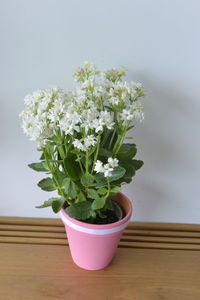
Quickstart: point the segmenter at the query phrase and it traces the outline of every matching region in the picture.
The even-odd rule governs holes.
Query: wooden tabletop
[[[63,226],[60,220],[50,219],[16,218],[9,218],[1,217],[0,222],[0,300],[51,300],[55,299],[80,300],[153,300],[161,299],[168,300],[200,300],[200,225],[145,223],[131,223],[124,234],[112,264],[106,269],[98,271],[87,271],[79,268],[72,262]]]

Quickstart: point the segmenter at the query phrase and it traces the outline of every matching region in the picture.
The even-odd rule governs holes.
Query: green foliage
[[[63,198],[59,198],[55,199],[52,203],[52,208],[54,212],[54,213],[58,213],[62,207],[65,201],[65,199]]]
[[[100,148],[99,153],[100,156],[105,157],[111,157],[111,155],[112,155],[110,151],[104,148]]]
[[[42,190],[47,191],[52,191],[56,190],[56,186],[55,186],[53,181],[52,178],[48,177],[43,179],[38,183],[38,185]]]
[[[98,197],[98,199],[95,199],[92,204],[92,208],[93,210],[97,210],[101,209],[105,206],[106,198],[104,197]]]
[[[114,207],[112,202],[108,197],[106,200],[104,209],[107,210],[107,209],[110,210],[114,210]]]
[[[53,201],[57,199],[58,198],[53,197],[51,198],[46,201],[41,205],[40,206],[36,206],[36,208],[43,208],[51,206]]]
[[[49,171],[45,164],[45,161],[41,161],[43,162],[35,163],[28,164],[29,167],[34,170],[40,172],[47,172]]]
[[[78,220],[85,220],[89,218],[94,216],[94,215],[93,211],[91,207],[92,203],[89,201],[85,201],[83,202],[75,203],[69,206],[65,209],[67,213],[69,216]]]
[[[57,181],[59,184],[60,185],[62,185],[62,183],[65,178],[65,174],[58,169],[53,173],[53,180],[56,186]]]
[[[47,207],[52,206],[53,211],[56,213],[58,213],[62,207],[65,201],[66,200],[62,197],[58,198],[59,197],[53,197],[51,198],[46,201],[41,205],[40,206],[36,206],[36,208],[43,208]]]
[[[114,186],[111,188],[110,195],[114,195],[120,192],[121,191],[121,187],[119,186]]]
[[[107,186],[107,181],[103,174],[99,173],[95,175],[95,179],[97,184],[96,183],[96,187],[103,187]]]
[[[136,155],[137,151],[136,145],[134,144],[126,143],[128,144],[122,144],[122,145],[119,150],[117,154],[117,158],[121,161],[128,161],[130,160]]]
[[[108,192],[107,188],[102,187],[97,190],[98,194],[103,195],[104,195]]]
[[[100,197],[99,196],[98,192],[94,189],[88,189],[87,193],[88,197],[89,198],[97,200],[99,200]]]
[[[72,199],[76,199],[77,195],[79,191],[79,190],[75,183],[74,182],[70,180],[70,182],[68,190],[68,196],[72,198]]]
[[[138,170],[143,166],[144,162],[140,160],[133,160],[132,163],[136,171],[137,170]]]
[[[112,173],[112,176],[110,178],[110,182],[116,181],[116,180],[120,179],[124,175],[126,171],[123,167],[119,166],[117,167],[115,167]]]
[[[81,182],[84,187],[86,187],[90,186],[94,183],[95,177],[92,175],[88,173],[84,174],[81,176]]]
[[[69,189],[70,183],[71,181],[69,177],[67,177],[63,179],[61,187],[65,194],[68,194],[69,193]]]
[[[76,204],[78,202],[82,202],[86,201],[86,198],[83,192],[81,190],[77,196]]]
[[[78,162],[76,162],[76,156],[72,155],[68,156],[64,159],[64,166],[68,174],[71,179],[76,181],[77,180],[80,178],[81,172]]]

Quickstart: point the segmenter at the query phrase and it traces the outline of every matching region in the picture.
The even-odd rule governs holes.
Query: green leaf
[[[95,186],[100,187],[107,186],[107,181],[103,174],[99,173],[97,174],[95,174],[95,179],[97,183],[97,185]]]
[[[130,177],[132,178],[135,174],[135,169],[133,163],[132,165],[132,161],[128,162],[125,162],[121,164],[124,168],[125,168],[126,172],[124,177]]]
[[[40,160],[45,160],[45,157],[43,151],[40,157]]]
[[[77,197],[76,203],[81,202],[87,201],[86,200],[86,198],[83,192],[81,191],[80,191]]]
[[[98,194],[103,195],[105,195],[107,193],[107,189],[103,187],[101,187],[97,190]]]
[[[41,180],[38,184],[38,185],[42,190],[47,191],[52,191],[56,190],[56,186],[55,186],[53,181],[52,178],[48,177],[46,178]]]
[[[103,208],[105,204],[106,198],[104,197],[100,198],[99,196],[99,199],[94,200],[92,204],[92,209],[95,210]]]
[[[91,186],[93,183],[95,179],[93,175],[89,174],[83,174],[81,178],[81,182],[83,186],[88,187],[86,186]]]
[[[77,188],[76,184],[72,181],[70,179],[70,182],[68,190],[68,196],[74,199],[75,198],[77,197]]]
[[[130,183],[132,180],[132,178],[135,174],[135,169],[132,163],[132,161],[128,161],[130,162],[125,162],[121,163],[121,164],[126,171],[123,177],[122,177],[118,180],[114,183],[116,184],[119,184],[124,182],[125,183]]]
[[[127,131],[128,131],[136,126],[133,125],[129,127],[128,126]]]
[[[123,132],[123,128],[121,126],[117,126],[116,130],[117,130],[118,135],[122,136]]]
[[[66,179],[66,175],[58,169],[53,173],[53,179],[56,185],[55,179],[58,181],[59,185],[62,185],[62,183],[64,179],[65,177]]]
[[[54,213],[58,213],[62,207],[65,201],[66,200],[62,197],[60,198],[55,199],[52,203],[52,208],[54,212]]]
[[[111,157],[112,155],[110,151],[104,148],[100,148],[99,153],[100,156],[105,157]]]
[[[132,160],[132,163],[135,169],[136,170],[140,169],[143,165],[145,163],[141,160]]]
[[[110,195],[114,195],[120,192],[121,191],[121,187],[119,186],[116,186],[112,187],[112,188],[110,192]]]
[[[68,156],[68,157],[64,159],[64,164],[68,174],[71,179],[76,181],[77,180],[80,178],[81,172],[79,164],[74,160],[76,160],[76,156]]]
[[[136,155],[137,149],[135,144],[130,144],[126,143],[128,144],[123,144],[119,150],[117,154],[117,158],[121,161],[128,161],[130,160]]]
[[[93,216],[93,212],[91,208],[91,202],[89,201],[85,201],[83,202],[75,203],[69,206],[65,209],[68,215],[73,218],[79,220],[84,220],[89,218]]]
[[[108,198],[107,197],[105,204],[105,210],[114,210],[114,206],[112,201]]]
[[[110,178],[110,182],[116,181],[117,180],[121,178],[125,174],[126,170],[122,167],[118,166],[117,168],[116,166],[112,172],[112,176]]]
[[[51,198],[46,201],[44,201],[44,203],[42,205],[38,206],[35,207],[37,208],[43,208],[51,206],[53,201],[58,199],[54,197]]]
[[[34,170],[40,172],[47,172],[49,171],[44,164],[45,163],[43,160],[42,162],[36,163],[34,163],[28,164],[29,167]]]
[[[68,194],[69,190],[70,182],[71,181],[70,178],[66,177],[65,177],[62,182],[61,188],[63,189],[66,194]]]
[[[99,200],[98,199],[100,198],[98,192],[94,189],[88,189],[88,194],[87,192],[88,198]]]

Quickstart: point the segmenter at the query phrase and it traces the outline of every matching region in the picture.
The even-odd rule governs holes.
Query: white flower
[[[97,133],[101,131],[103,131],[104,126],[105,126],[109,129],[112,129],[114,125],[113,118],[113,117],[109,111],[103,110],[98,113],[98,117],[92,120],[90,127],[91,129],[95,129],[96,134]]]
[[[94,146],[96,143],[97,142],[96,137],[93,136],[95,135],[91,135],[87,136],[84,140],[84,144],[86,149],[90,147],[90,146]]]
[[[123,109],[122,113],[120,113],[121,120],[125,121],[129,121],[134,119],[134,117],[130,109]]]
[[[50,111],[53,106],[55,101],[64,97],[63,91],[57,88],[46,88],[48,89],[38,90],[30,94],[25,97],[25,109],[21,112],[20,116],[22,120],[22,126],[23,130],[30,138],[30,140],[36,141],[39,147],[43,147],[46,143],[49,138],[54,134],[55,128],[51,121],[50,115],[51,115]],[[56,117],[53,121],[55,122]]]
[[[108,157],[108,163],[103,165],[103,163],[102,162],[98,160],[96,161],[94,170],[98,173],[104,173],[104,177],[111,177],[112,175],[112,171],[113,173],[114,168],[118,166],[118,159],[110,157],[109,159]]]
[[[116,158],[109,157],[108,160],[109,165],[114,168],[115,167],[119,166],[118,165],[119,160]]]
[[[138,82],[131,82],[131,86],[136,89],[142,89],[142,84]]]
[[[103,164],[100,160],[97,160],[95,164],[95,166],[94,171],[98,173],[104,173],[104,169]]]
[[[75,146],[74,147],[82,151],[85,151],[86,150],[84,145],[82,144],[80,140],[76,139],[71,143]]]
[[[103,130],[104,123],[99,117],[98,119],[94,119],[90,125],[90,128],[95,129],[96,134],[97,133]]]
[[[73,143],[74,147],[82,151],[94,146],[97,142],[96,134],[104,134],[107,129],[112,130],[116,125],[127,126],[131,121],[138,120],[143,120],[144,116],[143,109],[139,102],[139,98],[145,95],[140,83],[131,82],[130,84],[123,80],[122,77],[125,73],[124,68],[116,69],[112,69],[98,76],[98,72],[94,64],[86,62],[74,74],[75,79],[79,82],[78,86],[71,92],[67,92],[55,87],[48,88],[35,91],[25,97],[25,107],[20,116],[22,120],[22,127],[24,132],[28,135],[31,140],[36,141],[39,147],[42,147],[51,140],[52,137],[60,132],[62,138],[66,138],[67,143]],[[111,170],[107,170],[106,175],[110,174]],[[110,168],[107,165],[106,170]],[[108,165],[113,168],[112,164]]]
[[[98,72],[94,63],[92,63],[85,61],[87,62],[84,62],[82,67],[78,68],[73,75],[75,80],[79,82],[83,82],[87,80],[89,78],[94,77],[97,73],[98,75]]]
[[[113,118],[110,112],[106,111],[101,111],[99,115],[99,119],[101,120],[102,124],[106,126],[108,129],[112,129],[114,125]]]
[[[120,115],[121,120],[125,122],[135,120],[139,120],[140,122],[144,119],[144,115],[143,108],[140,103],[134,102],[126,109],[123,109],[121,114]]]
[[[111,177],[112,176],[112,172],[114,169],[110,166],[109,162],[108,164],[105,164],[104,167],[104,176],[107,177]]]
[[[114,107],[114,105],[118,105],[120,101],[119,98],[112,96],[114,97],[110,97],[109,100],[109,101]]]

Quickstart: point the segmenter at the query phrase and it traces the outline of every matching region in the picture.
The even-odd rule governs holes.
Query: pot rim
[[[115,195],[116,196],[111,197],[113,201],[114,200],[118,198],[121,198],[127,202],[129,207],[128,206],[128,211],[126,215],[120,220],[116,222],[108,224],[92,224],[83,222],[70,217],[65,211],[63,208],[61,209],[60,214],[62,219],[64,223],[68,223],[68,224],[70,227],[69,223],[72,223],[83,228],[90,229],[111,229],[116,227],[120,228],[121,226],[122,230],[124,226],[123,225],[127,224],[131,217],[132,213],[132,204],[130,200],[122,193],[121,192]]]

